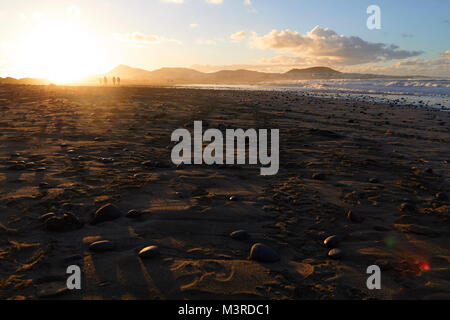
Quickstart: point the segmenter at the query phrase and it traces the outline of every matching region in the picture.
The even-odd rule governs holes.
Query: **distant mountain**
[[[125,65],[120,65],[115,68],[106,74],[107,77],[119,77],[122,79],[139,80],[162,79],[186,79],[199,77],[203,75],[203,73],[192,69],[184,68],[162,68],[157,70],[151,71],[135,68],[130,67]]]
[[[246,70],[224,70],[210,73],[206,73],[187,68],[163,68],[152,71],[149,71],[124,65],[119,65],[105,75],[108,77],[120,77],[123,83],[134,84],[228,84],[247,84],[260,83],[270,81],[278,81],[298,79],[327,78],[342,75],[339,71],[326,67],[315,67],[303,69],[293,69],[285,73],[269,73]]]
[[[310,67],[312,68],[298,69],[293,69],[285,73],[287,75],[307,73],[312,74],[341,74],[341,72],[340,72],[328,67]]]
[[[26,78],[18,79],[17,79],[9,77],[5,77],[7,78],[0,78],[0,84],[13,84],[32,85],[47,85],[52,83],[49,80],[43,79]]]
[[[105,75],[105,76],[110,77],[120,77],[124,79],[128,79],[141,80],[151,77],[152,72],[146,70],[135,68],[130,67],[125,65],[119,65]]]

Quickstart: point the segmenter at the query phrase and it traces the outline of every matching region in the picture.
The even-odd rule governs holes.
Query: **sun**
[[[92,36],[90,32],[71,22],[59,21],[44,21],[27,29],[19,43],[16,59],[23,73],[33,77],[45,78],[58,83],[71,82],[79,80],[98,71],[99,67],[103,65],[105,55],[102,49]]]

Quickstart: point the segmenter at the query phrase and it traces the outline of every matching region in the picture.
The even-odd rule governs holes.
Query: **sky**
[[[450,75],[450,0],[419,1],[415,0],[347,0],[343,1],[327,0],[116,0],[0,0],[0,76],[47,78],[56,81],[74,80],[92,74],[103,74],[120,64],[151,70],[163,67],[189,67],[206,72],[228,69],[246,69],[270,72],[284,72],[294,68],[317,66],[328,66],[344,72],[378,73],[400,75],[424,75],[444,77]],[[380,7],[380,29],[369,29],[366,22],[372,14],[366,11],[371,4]]]

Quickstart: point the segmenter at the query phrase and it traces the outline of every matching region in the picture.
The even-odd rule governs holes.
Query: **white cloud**
[[[142,33],[138,32],[131,32],[133,33],[121,34],[114,34],[114,37],[120,41],[146,45],[149,44],[165,42],[174,42],[180,44],[181,44],[181,42],[175,39],[171,39],[159,36],[153,35],[146,35]]]
[[[222,4],[223,2],[223,0],[205,0],[206,3],[213,4]]]
[[[239,41],[245,39],[247,35],[245,31],[239,31],[235,33],[230,36],[231,39],[235,41]]]
[[[251,0],[244,0],[244,5],[249,6],[253,5],[252,4]]]
[[[192,28],[197,28],[199,25],[196,23],[191,23],[190,26]]]
[[[253,33],[252,46],[265,50],[269,49],[278,52],[293,55],[314,61],[321,64],[355,65],[376,62],[388,61],[413,57],[420,55],[422,51],[413,51],[401,50],[397,45],[389,45],[382,43],[374,43],[368,42],[358,37],[339,35],[333,30],[317,26],[304,35],[294,31],[288,30],[279,31],[275,30],[261,37]]]

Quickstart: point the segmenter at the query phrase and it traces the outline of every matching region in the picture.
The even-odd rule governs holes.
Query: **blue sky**
[[[343,71],[401,74],[423,74],[444,76],[449,74],[450,40],[450,0],[413,1],[349,0],[344,1],[322,0],[221,0],[71,0],[20,0],[10,1],[0,0],[0,75],[25,76],[44,76],[47,69],[54,76],[61,72],[61,68],[69,68],[65,74],[102,73],[120,63],[148,69],[170,66],[194,67],[203,71],[212,71],[222,68],[234,69],[243,67],[263,71],[285,71],[293,67],[305,67],[313,65],[327,65]],[[381,10],[381,30],[369,30],[366,25],[368,5],[378,5]]]

